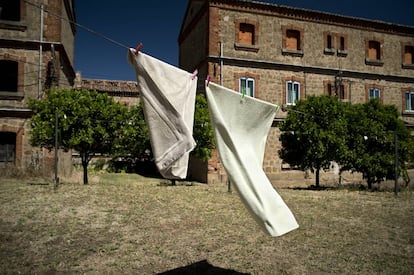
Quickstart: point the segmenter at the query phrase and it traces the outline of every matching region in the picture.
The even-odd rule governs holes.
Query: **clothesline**
[[[26,3],[41,10],[42,9],[49,14],[68,22],[73,24],[80,28],[81,28],[90,33],[105,40],[125,49],[129,49],[130,47],[111,38],[103,34],[98,32],[91,29],[72,20],[65,18],[62,16],[42,7],[42,6],[31,2],[27,0],[22,0]]]
[[[30,5],[39,9],[43,9],[43,10],[51,15],[73,24],[80,28],[81,28],[90,33],[111,43],[125,49],[130,49],[131,47],[126,45],[111,38],[90,28],[76,22],[72,20],[62,17],[62,16],[42,7],[43,6],[30,2],[32,1],[26,0],[22,0],[26,3]],[[142,43],[140,43],[136,48],[137,53],[142,47]],[[298,113],[305,114],[305,113],[295,110],[290,109],[289,111],[292,111]],[[210,76],[207,76],[207,86],[210,81],[211,81]],[[392,86],[388,85],[387,87],[395,87],[397,86]],[[278,105],[280,104],[275,104]]]

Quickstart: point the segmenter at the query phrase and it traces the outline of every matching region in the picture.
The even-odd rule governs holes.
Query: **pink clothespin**
[[[138,55],[138,52],[142,49],[143,45],[142,43],[139,43],[135,49],[135,55]]]
[[[193,72],[192,77],[192,79],[193,81],[198,74],[198,70],[197,69]]]
[[[210,75],[207,75],[207,80],[206,78],[207,83],[206,86],[208,86],[211,79]]]

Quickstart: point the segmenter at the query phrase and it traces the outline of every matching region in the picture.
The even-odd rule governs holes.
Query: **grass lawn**
[[[344,189],[316,191],[291,189],[279,187],[278,191],[297,218],[300,228],[280,237],[272,238],[261,231],[242,204],[236,192],[228,193],[226,184],[213,185],[180,183],[176,186],[168,186],[164,180],[124,174],[99,174],[86,186],[79,183],[63,182],[57,189],[40,181],[0,179],[0,274],[34,273],[39,274],[71,273],[108,274],[289,274],[414,274],[414,189],[401,191],[396,197],[392,192],[375,192]]]

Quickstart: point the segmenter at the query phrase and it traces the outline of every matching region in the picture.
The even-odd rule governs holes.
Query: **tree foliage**
[[[212,151],[215,145],[214,138],[214,134],[210,120],[209,112],[208,107],[207,101],[204,95],[198,94],[196,97],[195,109],[194,122],[193,132],[193,136],[197,144],[195,149],[192,152],[193,155],[198,158],[203,160],[207,160],[211,157]]]
[[[79,90],[56,90],[54,91],[48,91],[46,97],[41,100],[33,100],[29,102],[29,106],[33,110],[34,114],[31,121],[32,132],[30,141],[33,146],[39,146],[51,150],[55,145],[54,139],[55,135],[56,114],[58,118],[59,148],[61,149],[68,150],[72,149],[80,153],[84,175],[83,180],[86,185],[88,182],[87,167],[91,159],[97,154],[111,154],[114,142],[117,139],[119,132],[126,120],[127,111],[126,107],[116,102],[110,97],[95,91]]]
[[[347,111],[348,129],[347,142],[348,154],[339,160],[342,166],[346,169],[363,173],[370,189],[373,183],[379,183],[385,179],[393,179],[395,176],[395,137],[398,141],[398,173],[406,170],[407,162],[412,161],[413,147],[413,141],[410,135],[410,131],[399,117],[397,108],[393,105],[384,105],[380,103],[378,99],[373,99],[367,103],[354,105]]]
[[[414,149],[414,144],[409,131],[401,119],[395,106],[382,104],[377,100],[372,100],[367,103],[353,105],[339,101],[335,97],[325,96],[317,97],[313,96],[298,102],[296,106],[292,106],[285,121],[280,125],[282,148],[279,152],[281,158],[291,165],[297,166],[303,170],[309,169],[316,172],[316,186],[319,186],[319,169],[328,169],[331,161],[337,162],[341,167],[341,171],[348,170],[362,173],[367,181],[368,187],[372,188],[372,183],[378,183],[385,179],[392,179],[395,175],[395,144],[394,139],[397,135],[398,143],[398,171],[406,171],[407,162],[412,160]]]
[[[152,160],[152,152],[148,129],[145,120],[143,111],[143,107],[140,103],[139,105],[132,107],[128,114],[127,122],[120,131],[119,139],[115,143],[116,152],[112,157],[121,159],[127,165],[124,168],[133,170],[139,160]],[[205,160],[210,159],[212,150],[214,147],[214,135],[210,121],[208,108],[206,98],[201,94],[196,95],[193,132],[193,136],[197,144],[195,148],[191,153],[196,157]]]
[[[115,148],[114,153],[112,156],[114,164],[119,158],[124,164],[123,169],[134,171],[138,162],[148,162],[152,160],[152,152],[148,128],[144,116],[143,107],[141,103],[131,107],[128,113],[127,112],[126,122],[119,131],[119,135],[114,147]]]
[[[316,173],[316,178],[315,185],[319,186],[319,171],[329,169],[330,164],[342,154],[345,149],[346,121],[344,117],[344,104],[334,97],[328,96],[312,96],[304,100],[298,101],[296,105],[291,107],[287,116],[286,120],[281,123],[280,129],[282,133],[280,137],[282,147],[279,153],[280,157],[286,162],[303,170],[310,170]]]

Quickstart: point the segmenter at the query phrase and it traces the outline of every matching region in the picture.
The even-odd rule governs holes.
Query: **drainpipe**
[[[43,44],[43,28],[44,10],[44,6],[42,2],[40,10],[40,34],[39,51],[39,55],[38,74],[38,99],[40,99],[42,95],[42,66]]]
[[[222,42],[220,42],[220,85],[223,86],[223,81],[224,83],[223,76],[224,78],[223,67],[223,58],[224,54],[223,51],[223,46],[224,46]],[[228,177],[227,178],[228,192],[230,193],[232,192],[231,183]]]
[[[224,43],[220,42],[220,85],[223,86],[223,59],[222,59],[224,54],[223,53],[223,44]]]

